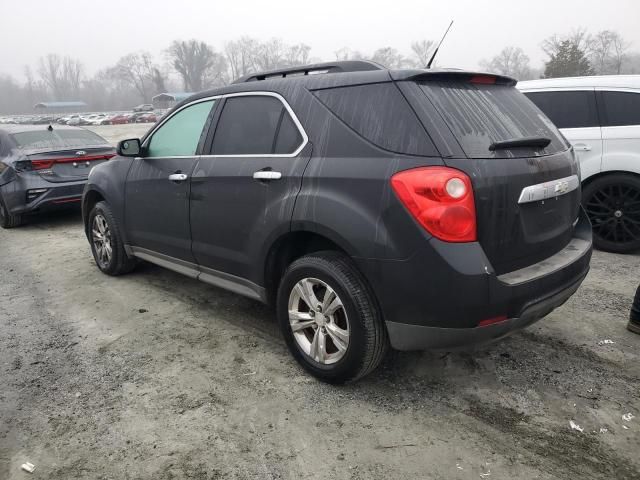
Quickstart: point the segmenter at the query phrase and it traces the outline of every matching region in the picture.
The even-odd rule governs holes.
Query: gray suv
[[[312,374],[328,382],[354,381],[375,369],[390,346],[400,350],[461,347],[493,341],[536,321],[567,300],[574,293],[588,272],[592,246],[590,223],[580,205],[579,169],[572,150],[551,122],[516,88],[513,78],[448,70],[387,70],[368,62],[336,62],[252,75],[224,88],[196,94],[175,107],[144,138],[121,141],[117,158],[92,170],[82,201],[86,232],[98,267],[110,276],[128,272],[142,259],[275,306],[284,338],[293,356]]]

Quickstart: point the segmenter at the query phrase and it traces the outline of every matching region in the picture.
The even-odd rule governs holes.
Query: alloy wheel
[[[350,333],[348,317],[343,303],[339,296],[327,283],[315,278],[303,278],[294,285],[289,297],[288,309],[289,321],[296,343],[304,353],[318,363],[325,365],[333,364],[341,360],[347,351],[349,344]]]
[[[585,205],[587,213],[592,223],[594,234],[604,240],[617,243],[627,243],[637,241],[640,237],[640,190],[632,185],[618,184],[609,184],[594,192]]]
[[[92,239],[98,262],[102,268],[107,268],[110,264],[113,253],[111,238],[111,233],[105,217],[99,213],[94,216],[92,227]]]

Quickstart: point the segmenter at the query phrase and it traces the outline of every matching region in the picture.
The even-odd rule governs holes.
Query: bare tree
[[[59,100],[63,99],[67,99],[71,96],[77,96],[80,89],[83,70],[82,64],[77,60],[68,57],[62,57],[56,54],[50,54],[40,58],[38,72],[42,80],[52,92],[54,97]]]
[[[348,47],[342,47],[342,48],[334,52],[337,61],[357,60],[361,60],[366,59],[366,56],[359,51],[352,50]]]
[[[529,58],[521,48],[510,46],[504,48],[501,52],[490,60],[485,60],[480,63],[481,67],[491,72],[499,73],[503,75],[507,75],[520,80],[532,79],[532,72],[529,63]]]
[[[187,41],[174,41],[169,48],[167,52],[172,66],[182,77],[185,90],[195,92],[200,91],[207,87],[225,83],[227,79],[226,76],[226,62],[224,57],[216,52],[212,47],[203,42],[195,40]]]
[[[550,57],[557,55],[558,51],[562,48],[562,44],[566,41],[565,45],[572,45],[586,54],[588,54],[590,49],[590,41],[588,33],[585,28],[578,28],[566,35],[561,35],[555,34],[543,41],[541,46],[544,52]]]
[[[625,57],[630,45],[629,43],[625,41],[619,33],[611,30],[603,30],[589,37],[589,45],[588,54],[591,65],[596,74],[620,74]]]
[[[384,47],[376,50],[372,55],[371,60],[382,65],[387,68],[401,68],[406,66],[406,61],[402,54],[396,49],[391,47]]]
[[[257,54],[259,46],[257,41],[249,37],[244,36],[235,41],[228,42],[225,46],[225,54],[230,70],[231,77],[235,79],[246,75],[255,71],[255,58]]]
[[[153,90],[155,69],[156,69],[151,56],[148,52],[144,52],[131,53],[119,59],[115,66],[109,72],[112,77],[120,81],[133,87],[138,93],[143,102],[149,101]]]
[[[292,45],[287,48],[285,52],[284,59],[285,66],[295,66],[308,64],[310,61],[310,55],[311,47],[303,43],[299,43],[301,44]]]
[[[414,57],[414,65],[418,68],[425,68],[429,61],[435,47],[435,42],[431,40],[422,40],[420,41],[412,42],[411,47],[412,52]]]

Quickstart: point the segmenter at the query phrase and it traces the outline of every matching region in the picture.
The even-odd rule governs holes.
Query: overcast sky
[[[304,42],[312,47],[311,56],[326,60],[335,59],[333,52],[344,46],[367,53],[381,46],[392,46],[408,54],[411,41],[439,38],[451,19],[456,21],[439,54],[439,66],[475,68],[480,60],[491,57],[508,45],[521,46],[536,67],[545,58],[540,48],[541,41],[552,34],[568,32],[577,27],[586,27],[590,32],[605,29],[617,30],[631,43],[634,50],[640,50],[640,0],[544,0],[532,1],[502,0],[492,1],[472,0],[370,1],[328,0],[317,1],[293,0],[276,1],[232,0],[225,1],[187,0],[178,1],[162,0],[1,0],[3,17],[0,33],[0,73],[8,73],[21,78],[25,64],[35,66],[39,57],[48,53],[59,53],[81,59],[89,75],[132,51],[147,50],[159,56],[172,40],[198,38],[221,50],[226,41],[245,35],[264,40],[276,36],[288,43]]]

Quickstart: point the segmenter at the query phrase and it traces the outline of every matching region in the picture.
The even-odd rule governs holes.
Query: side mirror
[[[118,155],[128,157],[132,157],[139,156],[142,149],[141,144],[139,139],[135,138],[136,139],[129,139],[120,141],[117,146],[116,150]]]

